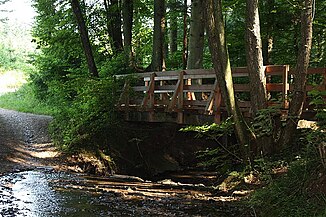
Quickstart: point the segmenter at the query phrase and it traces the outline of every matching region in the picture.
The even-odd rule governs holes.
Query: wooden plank
[[[284,109],[288,109],[289,107],[289,103],[288,98],[289,90],[288,75],[289,69],[289,65],[285,65],[287,66],[284,68],[282,77],[283,87],[282,93],[283,107]]]
[[[248,70],[247,67],[233,67],[231,68],[232,74],[234,73],[237,74],[248,74]]]
[[[184,87],[184,72],[180,72],[180,76],[178,81],[180,81],[179,91],[178,98],[178,111],[177,122],[178,124],[182,124],[183,122],[183,110],[184,94],[183,95]]]
[[[184,104],[184,108],[186,108],[194,106],[204,107],[206,106],[208,101],[206,100],[186,100],[182,103]]]
[[[214,78],[217,76],[214,74],[185,74],[184,77],[184,79],[205,79]],[[156,77],[155,80],[157,81],[168,80],[166,81],[173,80],[178,80],[178,76],[173,76],[175,75],[169,76],[170,75],[166,75],[164,76]],[[144,81],[148,81],[151,79],[148,77],[143,77]]]
[[[138,92],[146,92],[148,88],[148,86],[134,86],[132,87],[133,91]]]
[[[214,122],[219,124],[220,122],[221,124],[221,103],[222,99],[221,90],[218,85],[217,86],[214,96],[214,106],[216,111],[213,113],[215,113],[214,116]]]
[[[308,68],[307,73],[308,74],[326,74],[326,68]],[[290,75],[294,74],[295,70],[296,69],[290,69],[289,72]]]
[[[285,70],[289,68],[289,66],[287,65],[268,65],[267,67],[266,65],[265,72],[266,74],[273,75],[283,75],[284,71]]]
[[[184,85],[184,90],[187,92],[209,92],[214,89],[214,85],[212,84],[205,84],[201,85],[195,84],[197,85]]]
[[[168,107],[168,110],[171,111],[173,110],[176,105],[178,97],[180,93],[181,89],[183,90],[183,84],[184,82],[183,77],[184,73],[185,72],[181,71],[179,77],[179,79],[176,85],[176,87],[174,91],[174,93],[171,99],[171,101]],[[182,88],[181,87],[182,85]]]
[[[212,88],[212,89],[209,97],[205,108],[205,112],[212,113],[213,111],[213,104],[215,99],[215,95],[218,94],[217,91],[219,89],[217,79],[216,78],[214,84],[214,88]]]
[[[123,87],[122,92],[120,95],[118,102],[118,104],[126,103],[125,100],[127,99],[125,99],[128,94],[129,96],[129,92],[130,84],[129,80],[126,80]]]
[[[155,81],[154,79],[156,75],[155,73],[152,73],[150,82],[148,86],[144,97],[142,102],[141,107],[143,108],[147,106],[148,101],[150,101],[150,103],[149,107],[151,108],[153,106],[154,102],[154,97]]]
[[[267,83],[266,86],[267,91],[270,92],[282,92],[283,90],[283,84],[281,83]]]
[[[307,73],[310,74],[326,74],[326,68],[308,68],[308,69]]]

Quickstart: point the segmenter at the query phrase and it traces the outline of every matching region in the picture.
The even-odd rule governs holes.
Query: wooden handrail
[[[145,85],[131,86],[126,82],[117,107],[124,107],[123,111],[135,110],[149,113],[150,121],[154,121],[154,113],[158,111],[160,112],[177,113],[177,123],[183,123],[184,117],[184,112],[212,115],[215,117],[215,122],[220,122],[224,106],[220,90],[216,80],[215,70],[211,69],[196,69],[192,70],[153,72],[149,72],[136,74],[132,76],[142,81]],[[288,65],[273,65],[271,66],[265,66],[265,72],[268,79],[266,87],[267,92],[273,97],[280,96],[279,103],[283,109],[288,109],[289,105],[289,101],[288,96],[293,87],[289,82],[289,76],[293,73],[293,69],[290,69]],[[326,68],[308,68],[308,74],[319,74],[323,75],[323,83],[316,87],[308,85],[306,90],[309,91],[313,89],[326,90]],[[234,79],[244,77],[248,77],[249,73],[246,67],[232,68],[232,75]],[[234,88],[236,94],[247,93],[249,94],[250,90],[249,84],[235,83]],[[250,101],[239,101],[240,110],[250,112]],[[142,99],[129,99],[129,91],[131,90],[139,94]],[[204,83],[200,85],[195,82],[187,83],[188,79],[194,80],[201,79]],[[277,76],[279,82],[271,83],[270,81],[273,76]],[[116,78],[124,78],[131,75],[116,75]],[[195,93],[197,97],[188,97],[192,95]],[[270,105],[276,103],[271,101]]]

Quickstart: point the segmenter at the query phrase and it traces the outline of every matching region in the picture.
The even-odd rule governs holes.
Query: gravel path
[[[39,166],[45,166],[50,165],[53,160],[58,154],[52,144],[48,134],[48,128],[49,122],[53,119],[49,116],[28,114],[4,109],[0,109],[0,174],[8,172],[31,168]]]

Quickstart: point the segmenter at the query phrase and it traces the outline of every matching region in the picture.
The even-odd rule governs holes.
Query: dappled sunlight
[[[0,95],[5,93],[12,92],[16,91],[20,87],[25,83],[27,82],[26,79],[26,77],[23,72],[13,70],[2,73],[0,71]]]
[[[15,144],[13,150],[12,154],[7,157],[7,161],[14,163],[24,166],[43,166],[47,164],[47,160],[52,160],[60,156],[60,154],[56,148],[54,147],[52,143],[47,143],[43,144],[35,144],[31,145],[19,144]]]
[[[200,189],[197,185],[191,184],[184,184],[180,183],[176,184],[172,181],[168,184],[162,184],[162,182],[153,182],[149,181],[141,182],[117,181],[112,181],[112,178],[99,178],[89,177],[85,176],[84,184],[83,182],[82,186],[80,182],[76,183],[69,182],[63,187],[66,189],[77,190],[81,190],[92,192],[112,193],[120,197],[124,200],[142,200],[149,199],[158,201],[164,199],[175,198],[188,200],[209,201],[218,201],[227,202],[238,201],[243,197],[248,195],[251,191],[238,191],[233,194],[235,195],[214,195],[212,189],[204,186]]]

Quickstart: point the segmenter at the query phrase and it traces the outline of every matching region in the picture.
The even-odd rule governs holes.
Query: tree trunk
[[[162,71],[164,62],[164,41],[165,21],[165,0],[154,0],[154,26],[153,43],[152,62],[151,66],[152,71]]]
[[[133,0],[123,0],[122,10],[123,20],[123,26],[124,46],[125,52],[129,54],[129,58],[130,66],[132,66],[134,65],[133,61],[132,42],[132,36],[133,16]]]
[[[262,46],[260,32],[260,27],[258,5],[258,0],[247,0],[247,10],[246,44],[246,51],[247,67],[249,72],[250,86],[250,97],[252,113],[253,117],[255,116],[258,110],[263,109],[267,107],[266,81],[265,71],[263,65]]]
[[[226,41],[225,37],[223,16],[222,13],[222,7],[221,0],[206,0],[206,14],[207,30],[209,42],[209,46],[216,75],[227,110],[228,113],[233,119],[235,127],[235,131],[243,156],[244,162],[248,163],[249,157],[249,150],[250,143],[253,139],[254,135],[249,130],[238,107],[234,93],[233,85],[230,62]]]
[[[108,28],[108,32],[111,37],[111,48],[112,46],[113,53],[121,52],[123,50],[122,33],[121,28],[122,24],[121,21],[121,9],[119,0],[104,0],[104,5],[106,10],[107,24]]]
[[[204,40],[204,31],[205,27],[204,12],[204,4],[203,0],[192,0],[191,11],[190,33],[189,38],[189,47],[187,64],[187,68],[190,69],[196,69],[203,68],[203,62]]]
[[[265,20],[265,36],[262,40],[263,52],[263,59],[264,65],[270,65],[272,64],[271,55],[273,48],[274,39],[272,34],[274,29],[274,16],[272,12],[272,11],[274,8],[275,4],[275,0],[264,0],[265,2],[264,7],[266,8],[267,12]]]
[[[188,49],[188,45],[187,41],[188,37],[187,36],[188,28],[187,19],[188,15],[187,10],[188,12],[187,0],[184,0],[183,18],[183,54],[182,58],[183,64],[183,69],[186,69],[187,67]]]
[[[302,113],[303,106],[306,92],[307,71],[309,64],[310,55],[312,43],[312,35],[313,15],[312,17],[313,9],[313,0],[305,0],[301,17],[301,42],[299,46],[298,56],[297,61],[296,68],[294,72],[293,95],[290,104],[286,126],[282,130],[280,139],[279,143],[282,148],[291,147],[294,140],[296,134],[295,134],[298,122]]]
[[[95,77],[99,77],[98,73],[93,54],[89,38],[87,29],[84,18],[83,17],[80,5],[78,0],[71,0],[71,4],[73,12],[75,15],[79,29],[81,38],[81,40],[86,57],[87,62],[89,71],[91,75]]]
[[[170,4],[170,14],[171,12],[170,19],[170,50],[171,54],[175,53],[178,49],[178,16],[175,11],[177,6],[176,7],[177,2],[176,0],[172,0]]]

